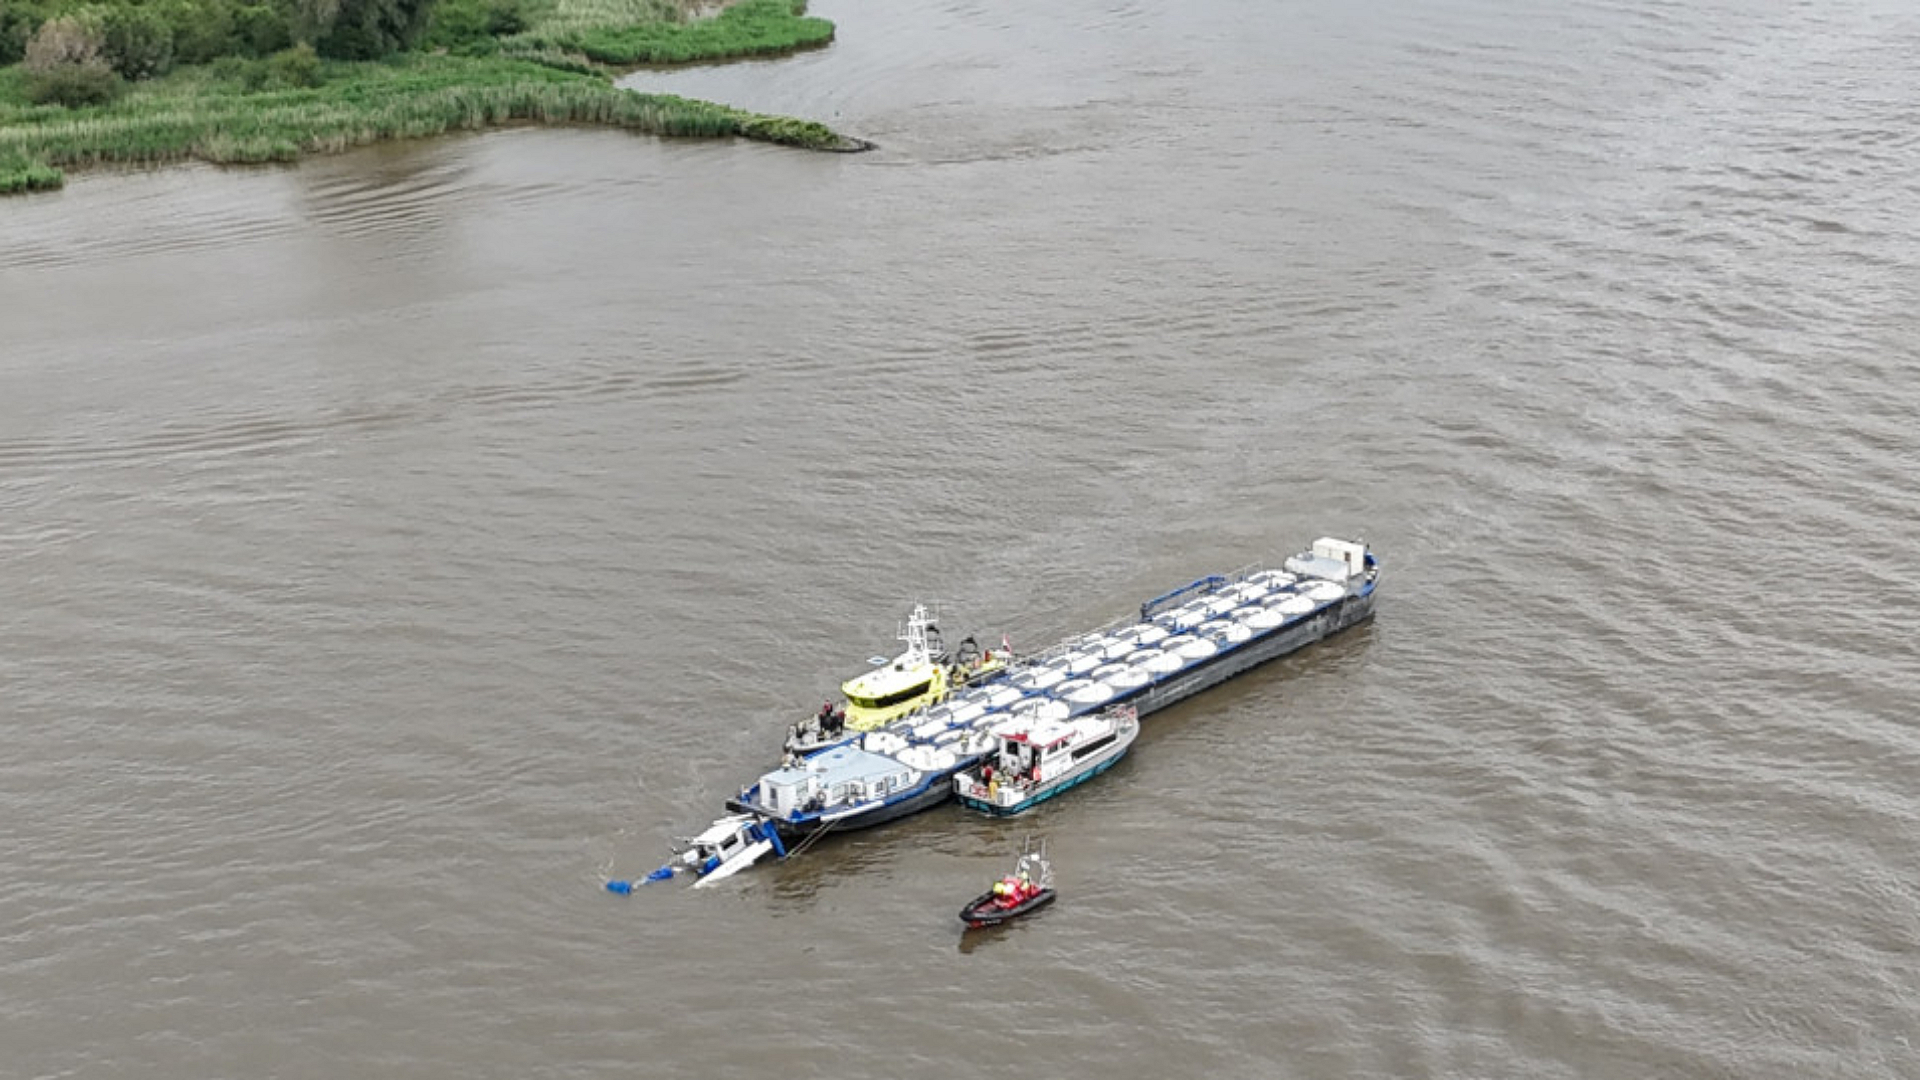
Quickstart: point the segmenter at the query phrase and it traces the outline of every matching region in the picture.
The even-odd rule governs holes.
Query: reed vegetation
[[[63,175],[59,170],[44,163],[16,154],[0,152],[0,194],[11,194],[30,191],[59,189],[64,183]]]
[[[545,5],[532,22],[542,33],[559,34],[595,29],[662,23],[684,23],[695,17],[699,9],[687,0],[544,0]]]
[[[379,140],[421,137],[519,122],[598,125],[663,136],[741,137],[811,149],[846,149],[861,145],[816,122],[753,113],[718,104],[616,88],[603,64],[634,64],[642,49],[590,48],[588,43],[621,32],[621,20],[647,18],[692,38],[661,37],[679,43],[644,55],[706,59],[779,49],[775,42],[809,40],[812,34],[831,38],[831,23],[802,17],[796,0],[746,0],[711,20],[687,20],[688,0],[517,0],[507,20],[496,6],[486,18],[494,29],[511,29],[519,19],[538,20],[534,30],[469,39],[469,49],[402,53],[374,61],[322,60],[302,46],[264,58],[228,56],[131,83],[111,101],[73,106],[36,103],[18,66],[0,69],[0,194],[59,187],[63,168],[114,163],[149,163],[188,159],[230,164],[291,161],[307,153],[335,152]]]

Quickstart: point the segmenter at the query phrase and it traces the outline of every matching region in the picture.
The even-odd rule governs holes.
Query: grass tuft
[[[24,155],[0,152],[0,194],[11,194],[47,190],[56,190],[64,186],[64,173],[43,161],[29,158]]]

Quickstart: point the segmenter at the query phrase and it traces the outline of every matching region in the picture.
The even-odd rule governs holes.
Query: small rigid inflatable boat
[[[1013,872],[996,881],[988,891],[975,899],[960,911],[959,918],[971,928],[997,925],[1034,911],[1051,903],[1056,898],[1050,862],[1046,859],[1044,841],[1038,850],[1029,848],[1020,855]]]

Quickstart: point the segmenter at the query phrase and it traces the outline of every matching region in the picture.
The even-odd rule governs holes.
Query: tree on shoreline
[[[259,59],[303,41],[327,58],[359,60],[380,58],[418,46],[430,22],[438,0],[0,0],[0,66],[24,61],[28,44],[49,24],[70,19],[100,36],[98,55],[125,80],[136,81],[165,74],[176,63],[201,65],[226,56]],[[71,24],[54,35],[64,40],[72,38]]]
[[[374,59],[407,49],[416,44],[428,26],[435,0],[289,0],[297,36],[311,43],[320,54],[330,58],[352,60]]]

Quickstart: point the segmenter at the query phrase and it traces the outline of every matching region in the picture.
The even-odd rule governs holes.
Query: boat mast
[[[932,663],[929,632],[937,636],[938,631],[932,623],[925,604],[916,603],[899,639],[906,643],[907,649],[900,659],[902,665],[909,668]]]

